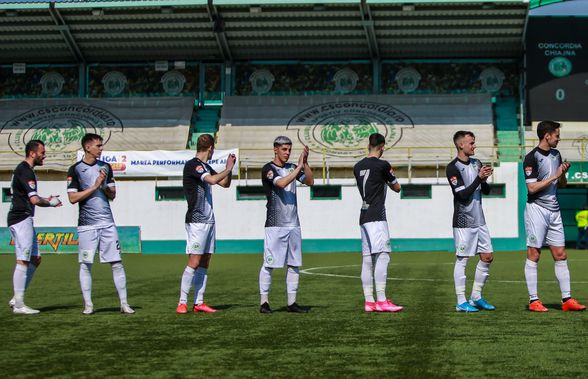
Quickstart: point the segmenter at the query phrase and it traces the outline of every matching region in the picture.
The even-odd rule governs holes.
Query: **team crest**
[[[458,181],[457,177],[456,176],[452,176],[451,178],[450,176],[450,183],[454,186],[456,186]]]
[[[534,234],[530,234],[528,237],[528,239],[531,243],[535,243],[537,240],[536,236]]]
[[[36,182],[34,181],[28,181],[28,183],[29,187],[33,189],[33,190],[36,189]]]
[[[274,174],[272,170],[271,170],[267,172],[266,176],[268,180],[272,180],[274,176]]]
[[[200,248],[200,244],[198,243],[194,243],[192,246],[192,250],[198,250]]]
[[[269,255],[268,255],[265,260],[267,264],[271,265],[274,261],[274,260],[273,256]]]
[[[198,165],[195,169],[197,173],[201,174],[205,172],[203,171],[205,171],[203,166],[202,165]]]
[[[464,252],[466,248],[466,245],[464,244],[460,244],[458,247],[458,251],[460,252]]]
[[[530,176],[532,172],[532,168],[531,166],[527,166],[526,168],[525,166],[524,172],[525,170],[525,175],[528,176]]]

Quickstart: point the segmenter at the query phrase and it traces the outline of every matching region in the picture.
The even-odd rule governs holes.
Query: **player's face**
[[[89,155],[97,159],[101,156],[103,149],[103,141],[96,139],[97,140],[92,140],[86,143],[85,148],[85,152]]]
[[[464,154],[469,157],[470,156],[474,155],[476,147],[475,140],[475,138],[469,135],[465,135],[467,136],[463,137],[460,143],[460,147]]]
[[[43,145],[39,145],[36,150],[36,151],[31,152],[31,156],[33,159],[33,165],[36,166],[42,166],[43,162],[46,157],[46,150],[44,146]]]
[[[555,132],[550,133],[546,133],[545,138],[550,147],[553,148],[557,147],[558,144],[560,140],[560,130],[559,128],[554,131]]]
[[[292,145],[287,144],[283,144],[278,146],[274,148],[274,151],[275,155],[281,163],[286,163],[289,159],[291,153]]]

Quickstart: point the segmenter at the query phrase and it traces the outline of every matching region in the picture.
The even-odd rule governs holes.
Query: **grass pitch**
[[[393,253],[389,272],[388,296],[406,308],[399,314],[365,314],[362,309],[363,299],[360,278],[360,254],[305,254],[299,293],[299,304],[312,308],[308,314],[289,314],[284,308],[286,300],[284,270],[274,270],[274,283],[270,298],[274,314],[258,314],[258,278],[261,255],[218,255],[212,258],[205,301],[221,310],[215,314],[175,314],[180,278],[187,259],[182,255],[124,256],[130,304],[138,311],[135,315],[121,315],[109,265],[94,264],[94,302],[97,312],[91,316],[82,316],[82,300],[78,283],[78,267],[75,256],[46,256],[27,293],[26,303],[43,312],[33,316],[13,315],[7,305],[12,293],[13,256],[0,256],[0,363],[2,377],[285,377],[424,377],[428,378],[481,377],[582,377],[587,371],[588,313],[564,313],[559,309],[560,296],[550,255],[546,250],[539,266],[539,295],[550,310],[546,315],[526,312],[527,297],[523,268],[525,258],[522,252],[497,253],[484,294],[498,309],[492,313],[464,314],[454,312],[453,267],[454,256],[450,253]],[[573,295],[584,303],[588,302],[588,252],[571,250],[569,255]],[[471,287],[476,258],[468,266],[468,292]]]

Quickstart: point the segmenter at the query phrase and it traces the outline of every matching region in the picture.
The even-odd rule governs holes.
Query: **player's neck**
[[[196,158],[203,162],[207,162],[208,160],[208,152],[206,151],[202,151],[204,152],[197,152],[196,154]]]
[[[539,144],[538,143],[538,148],[544,151],[550,151],[551,149],[548,142],[545,140],[541,140]]]
[[[88,154],[84,154],[84,155],[83,159],[82,159],[84,163],[91,165],[95,164],[97,162],[97,158],[94,157]]]
[[[457,157],[460,161],[464,162],[468,162],[470,160],[470,156],[466,155],[463,151],[459,151],[461,152],[458,152]]]
[[[282,162],[278,157],[275,157],[273,161],[274,164],[280,167],[282,167],[288,162],[286,161]]]
[[[29,166],[29,167],[33,168],[35,167],[34,163],[34,159],[29,157],[28,157],[24,160]]]

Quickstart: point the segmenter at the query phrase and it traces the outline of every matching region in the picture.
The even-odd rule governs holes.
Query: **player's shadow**
[[[222,304],[220,305],[214,305],[213,307],[218,310],[227,310],[235,307],[239,307],[242,305],[238,304]]]
[[[94,309],[94,313],[119,313],[121,312],[121,308],[119,307],[111,307],[107,308],[98,308]],[[136,311],[142,309],[142,307],[133,305],[130,306]]]
[[[320,308],[320,306],[316,306],[300,305],[300,308],[305,311],[308,312],[309,312],[314,308]],[[271,310],[274,312],[288,312],[288,310],[287,306],[282,306],[282,307]],[[292,312],[290,313],[294,313],[296,312]]]
[[[562,309],[562,304],[560,303],[556,304],[544,304],[545,307],[551,310],[551,309],[561,311]]]
[[[50,306],[39,308],[39,311],[43,313],[55,311],[72,309],[75,308],[77,308],[77,306],[71,305],[52,305],[54,306]]]

